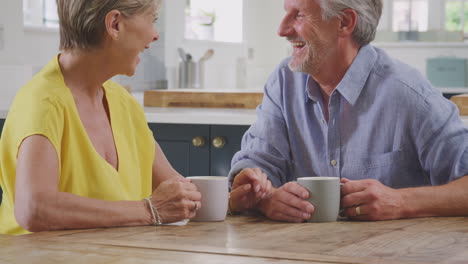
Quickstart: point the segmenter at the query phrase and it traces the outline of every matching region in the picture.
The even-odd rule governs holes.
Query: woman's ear
[[[344,36],[348,36],[353,34],[354,31],[357,23],[358,16],[356,11],[352,9],[344,9],[340,17],[340,26],[339,31],[340,35]]]
[[[116,10],[112,10],[106,15],[105,20],[106,30],[110,38],[114,40],[118,40],[119,38],[122,15],[120,11]]]

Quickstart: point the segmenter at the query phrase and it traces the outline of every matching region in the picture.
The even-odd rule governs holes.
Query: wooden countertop
[[[147,121],[151,123],[191,124],[201,124],[224,125],[250,125],[254,123],[256,119],[256,111],[252,109],[237,109],[215,108],[172,108],[150,107],[144,107],[144,109]],[[137,100],[142,103],[143,101],[143,93],[136,93],[134,95]],[[0,110],[0,118],[2,119],[6,118],[8,111],[6,110]],[[468,127],[468,116],[460,116],[467,127]]]
[[[270,221],[262,217],[248,216],[230,216],[224,222],[206,223],[189,222],[186,226],[154,226],[84,230],[78,230],[37,233],[18,237],[0,236],[0,262],[15,263],[129,263],[261,263],[279,262],[284,263],[297,263],[297,261],[311,263],[446,263],[465,263],[468,259],[468,218],[461,217],[445,218],[428,218],[375,222],[357,222],[341,221],[329,223],[315,223],[293,224]]]

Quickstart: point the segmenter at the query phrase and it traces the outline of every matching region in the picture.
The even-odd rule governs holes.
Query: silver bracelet
[[[162,221],[158,211],[156,207],[154,207],[151,201],[151,197],[152,199],[151,195],[150,197],[146,198],[143,199],[146,200],[150,209],[152,216],[152,223],[154,226],[161,225],[162,223]]]

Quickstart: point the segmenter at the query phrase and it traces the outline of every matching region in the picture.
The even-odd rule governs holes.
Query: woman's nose
[[[160,37],[159,33],[156,29],[154,32],[152,43],[153,42],[157,41]]]

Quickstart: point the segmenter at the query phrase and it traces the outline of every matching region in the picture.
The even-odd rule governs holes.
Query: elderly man
[[[447,100],[415,70],[407,65],[391,58],[383,51],[368,44],[374,39],[382,8],[382,0],[284,0],[286,14],[278,30],[279,35],[286,38],[294,48],[292,56],[280,64],[267,82],[263,102],[257,109],[258,119],[244,135],[241,150],[233,158],[230,180],[236,179],[232,186],[230,209],[235,212],[256,209],[271,219],[293,222],[303,222],[314,213],[314,206],[307,202],[308,192],[294,181],[300,176],[331,176],[343,178],[341,207],[345,215],[354,220],[381,220],[416,217],[468,215],[468,146],[468,131],[464,126],[454,105]],[[244,194],[253,187],[235,177],[266,173],[274,188],[262,197]]]

